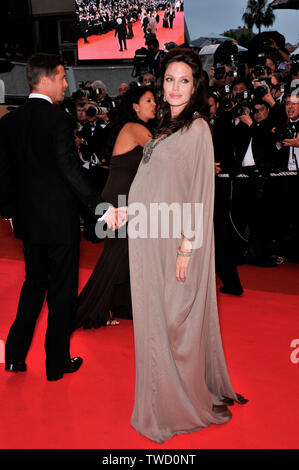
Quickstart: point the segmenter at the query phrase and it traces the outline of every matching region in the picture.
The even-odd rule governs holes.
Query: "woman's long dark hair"
[[[155,132],[155,137],[165,134],[165,135],[169,135],[177,131],[182,128],[188,128],[193,121],[195,115],[208,120],[208,98],[206,81],[203,74],[200,56],[191,49],[178,47],[172,49],[166,54],[161,63],[161,75],[159,81],[159,95],[158,114],[160,118],[158,126]],[[163,87],[165,74],[167,69],[170,64],[177,62],[183,62],[192,68],[194,91],[188,103],[177,117],[171,119],[170,105],[164,100]]]
[[[142,96],[148,91],[152,93],[155,99],[155,92],[151,87],[147,86],[136,86],[128,89],[121,99],[120,107],[117,111],[117,115],[112,124],[109,131],[109,136],[106,150],[108,155],[111,155],[115,142],[120,131],[125,124],[129,122],[133,122],[141,124],[145,126],[151,130],[151,124],[143,121],[139,119],[133,107],[133,103],[138,104]]]

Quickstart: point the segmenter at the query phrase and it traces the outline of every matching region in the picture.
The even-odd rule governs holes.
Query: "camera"
[[[214,77],[216,80],[220,80],[220,79],[224,78],[226,71],[225,67],[226,66],[217,64],[217,65],[214,70]]]
[[[276,141],[279,142],[281,142],[286,139],[292,139],[296,138],[297,133],[296,128],[293,124],[288,123],[287,125],[278,127],[275,129],[275,133],[274,133]]]
[[[263,98],[269,91],[270,87],[272,87],[271,78],[272,77],[266,77],[261,81],[259,81],[260,85],[256,88],[254,90],[253,95],[254,93],[254,98],[259,100]]]
[[[93,104],[91,104],[86,110],[86,115],[89,117],[95,117],[95,116],[104,114],[108,112],[108,109],[103,107],[99,107]]]
[[[232,110],[232,116],[235,118],[242,116],[244,113],[245,115],[245,107],[243,105],[239,104],[237,104]]]
[[[290,71],[291,75],[297,75],[299,70],[299,54],[295,54],[297,55],[292,56],[291,61],[291,69]]]

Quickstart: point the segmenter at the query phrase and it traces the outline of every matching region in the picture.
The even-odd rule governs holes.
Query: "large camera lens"
[[[90,105],[86,111],[86,115],[90,117],[95,117],[98,113],[98,109],[94,106],[92,105],[91,107]]]
[[[255,77],[265,76],[263,75],[265,75],[265,71],[264,67],[260,66],[256,66],[255,68],[254,66],[254,70],[253,72]]]
[[[220,79],[224,78],[225,74],[225,67],[223,66],[219,66],[214,69],[214,77],[216,80],[220,80]]]

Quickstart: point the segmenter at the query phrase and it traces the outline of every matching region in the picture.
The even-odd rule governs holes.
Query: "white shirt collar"
[[[53,103],[52,99],[48,96],[40,93],[30,93],[29,98],[29,99],[34,98],[38,98],[43,99],[49,101],[52,105]]]

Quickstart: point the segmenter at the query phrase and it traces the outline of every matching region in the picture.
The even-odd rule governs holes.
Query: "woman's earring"
[[[163,98],[163,102],[166,102],[166,99],[164,95]]]

